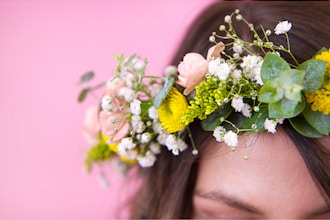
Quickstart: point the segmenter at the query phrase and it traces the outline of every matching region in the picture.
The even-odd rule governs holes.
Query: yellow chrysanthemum
[[[322,60],[326,62],[327,62],[327,64],[324,77],[324,81],[322,87],[323,88],[327,90],[330,90],[330,48],[329,51],[325,51],[321,53],[322,54],[316,56],[316,59]]]
[[[107,144],[110,150],[115,153],[118,154],[118,143],[110,143],[112,144]],[[124,156],[120,156],[120,159],[125,162],[131,164],[136,164],[137,161],[135,160],[128,159],[128,158]],[[102,139],[105,143],[106,142],[108,141],[108,137],[104,135],[102,135]]]
[[[313,103],[311,107],[313,111],[320,111],[324,113],[325,114],[329,114],[330,112],[330,91],[325,89],[320,89],[315,92],[311,94],[306,94],[307,102],[309,103]]]
[[[171,133],[179,131],[184,128],[184,126],[181,122],[181,118],[183,117],[184,113],[188,107],[188,104],[184,95],[180,93],[177,89],[173,87],[165,99],[160,106],[159,105],[158,112],[159,120],[161,124],[167,131]]]

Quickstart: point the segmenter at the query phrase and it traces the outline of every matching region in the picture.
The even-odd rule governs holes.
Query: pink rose
[[[129,123],[127,120],[125,115],[121,113],[109,113],[102,111],[99,114],[99,120],[102,132],[102,134],[107,136],[110,138],[109,141],[115,143],[117,143],[129,133],[130,127]]]
[[[208,64],[205,58],[201,55],[197,53],[189,53],[184,56],[183,62],[182,60],[178,66],[178,73],[179,71],[178,79],[177,83],[185,88],[184,93],[184,95],[188,95],[195,87],[196,86],[202,82],[207,70],[208,66]]]
[[[224,50],[225,46],[222,42],[219,42],[219,43],[215,45],[210,48],[209,48],[207,56],[207,60],[209,61],[212,57],[215,58],[221,57],[220,53]]]
[[[117,78],[113,80],[108,82],[106,85],[105,90],[105,94],[103,95],[107,95],[114,100],[112,102],[113,109],[112,107],[112,112],[117,112],[121,111],[120,108],[127,105],[127,103],[124,99],[123,97],[119,96],[119,94],[118,94],[120,89],[126,86],[125,82],[120,79]]]
[[[200,84],[203,80],[208,68],[208,62],[212,57],[215,58],[221,57],[220,53],[224,50],[224,45],[221,41],[218,44],[212,47],[208,50],[207,59],[207,60],[201,55],[197,53],[189,53],[185,55],[183,60],[178,66],[178,73],[179,71],[178,79],[177,83],[183,87],[185,88],[184,93],[182,94],[187,95],[194,90],[196,86]]]
[[[90,106],[92,107],[88,108],[85,114],[85,116],[82,127],[82,134],[86,141],[90,146],[94,146],[95,145],[100,141],[100,137],[99,135],[101,130],[98,118],[98,114],[99,110],[98,106]]]

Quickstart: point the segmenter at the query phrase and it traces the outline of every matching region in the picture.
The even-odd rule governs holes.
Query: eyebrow
[[[253,206],[244,202],[239,199],[227,194],[222,191],[213,191],[205,192],[198,190],[196,190],[193,194],[199,197],[215,201],[215,202],[224,203],[229,206],[233,208],[257,214],[261,214],[262,212]]]

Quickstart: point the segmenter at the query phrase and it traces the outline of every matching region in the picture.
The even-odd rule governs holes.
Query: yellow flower
[[[180,93],[177,89],[173,87],[165,99],[160,106],[159,105],[158,112],[159,120],[161,124],[167,131],[171,133],[179,131],[184,128],[184,126],[181,122],[181,118],[183,117],[184,113],[188,107],[188,104],[184,95]]]
[[[309,103],[313,103],[311,107],[313,111],[321,111],[326,115],[330,113],[330,91],[325,89],[320,89],[315,92],[311,94],[306,94],[308,104]]]
[[[316,59],[322,60],[326,62],[327,62],[327,64],[324,77],[324,81],[322,87],[327,90],[330,90],[330,48],[329,51],[325,51],[320,54],[316,56]]]

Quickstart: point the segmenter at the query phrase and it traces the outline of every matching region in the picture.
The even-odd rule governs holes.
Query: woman
[[[264,132],[257,134],[244,134],[244,140],[234,152],[230,151],[223,143],[216,142],[211,132],[207,132],[202,129],[199,122],[196,121],[189,125],[195,145],[200,153],[196,156],[189,151],[182,152],[179,157],[174,157],[171,152],[164,150],[158,155],[156,163],[150,168],[143,168],[139,171],[143,179],[142,189],[137,193],[132,218],[139,218],[284,218],[330,218],[330,137],[326,136],[322,138],[315,139],[302,136],[295,131],[287,121],[280,125],[276,134],[271,134]],[[195,20],[171,64],[178,65],[186,53],[193,52],[201,53],[205,58],[209,48],[214,44],[207,41],[212,32],[217,31],[225,16],[238,8],[243,15],[245,19],[254,24],[257,32],[262,33],[259,24],[266,28],[272,28],[278,21],[287,20],[293,23],[293,27],[289,34],[292,51],[299,64],[310,58],[322,47],[330,48],[329,36],[330,30],[328,25],[330,6],[328,2],[221,2],[211,5]],[[247,28],[234,22],[236,33],[241,36],[246,36]],[[270,40],[279,45],[285,45],[287,39],[270,36]],[[289,55],[283,54],[285,60],[291,60]],[[241,159],[246,155],[250,156],[248,160]]]

